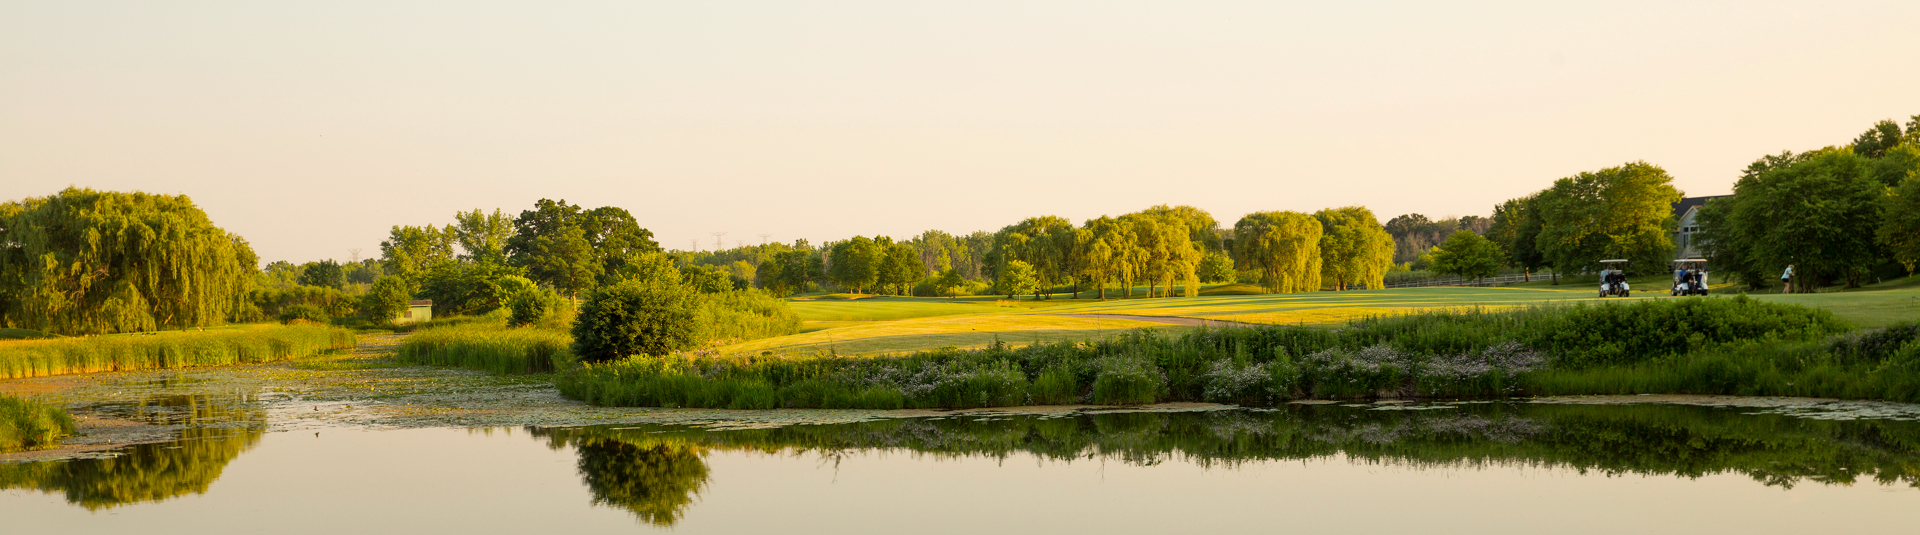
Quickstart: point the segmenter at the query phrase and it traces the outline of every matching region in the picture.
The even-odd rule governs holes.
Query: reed
[[[75,422],[64,409],[6,395],[0,395],[0,453],[53,446],[62,438],[75,433]]]
[[[1120,405],[1175,401],[1269,404],[1304,398],[1441,397],[1492,397],[1549,394],[1672,393],[1821,396],[1860,399],[1920,400],[1920,325],[1847,332],[1847,326],[1825,311],[1736,297],[1510,309],[1449,311],[1356,320],[1340,328],[1269,326],[1200,329],[1169,336],[1146,328],[1097,342],[1036,344],[1019,348],[947,349],[877,357],[733,355],[704,351],[580,366],[555,378],[561,394],[600,405],[686,407],[952,408],[1038,404],[1088,403]]]
[[[127,371],[257,363],[306,356],[329,350],[356,347],[354,332],[341,328],[317,325],[249,325],[235,328],[206,331],[185,331],[0,342],[0,378],[20,378],[111,371]]]
[[[508,328],[504,319],[457,322],[420,329],[401,340],[398,350],[399,360],[404,363],[456,366],[501,373],[525,374],[550,372],[567,367],[574,359],[570,346],[573,338],[564,332],[538,327]]]

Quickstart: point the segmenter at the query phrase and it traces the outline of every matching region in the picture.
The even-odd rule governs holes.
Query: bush
[[[798,333],[802,321],[786,302],[762,290],[750,289],[725,291],[700,295],[697,315],[699,328],[696,337],[697,342],[703,344],[728,343]]]
[[[512,326],[562,326],[570,322],[574,312],[572,300],[551,289],[543,288],[535,288],[518,294],[508,301],[507,306],[511,311],[508,324]]]
[[[286,307],[279,312],[278,317],[280,322],[290,324],[297,320],[303,320],[319,324],[326,324],[332,320],[325,310],[318,306],[304,303],[300,303]]]
[[[698,303],[693,292],[681,285],[630,281],[601,288],[593,292],[581,307],[572,329],[574,354],[586,362],[612,361],[632,355],[663,355],[694,346],[698,332]]]
[[[64,436],[75,434],[75,422],[63,409],[0,394],[0,453],[53,446]]]
[[[374,282],[361,299],[361,311],[371,323],[378,325],[390,324],[401,312],[407,309],[411,295],[407,282],[400,277],[384,277]]]

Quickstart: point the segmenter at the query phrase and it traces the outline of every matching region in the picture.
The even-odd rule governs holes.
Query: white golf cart
[[[1603,298],[1613,296],[1630,297],[1630,286],[1626,280],[1626,276],[1624,272],[1624,265],[1629,260],[1621,259],[1599,260],[1603,267],[1600,273],[1600,285],[1599,296]]]
[[[1671,295],[1676,296],[1708,295],[1708,274],[1705,268],[1705,259],[1678,259],[1673,262],[1674,268],[1674,282]]]

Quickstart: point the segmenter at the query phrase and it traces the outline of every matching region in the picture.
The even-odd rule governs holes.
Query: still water
[[[667,425],[537,428],[264,431],[267,414],[225,407],[215,399],[190,398],[116,409],[129,418],[219,425],[185,426],[175,442],[136,446],[92,458],[0,466],[0,532],[9,533],[888,533],[1915,533],[1920,520],[1920,425],[1911,411],[1841,414],[1736,407],[1490,403],[1395,406],[1292,405],[1265,410],[1123,411],[882,419],[856,423],[725,430]]]

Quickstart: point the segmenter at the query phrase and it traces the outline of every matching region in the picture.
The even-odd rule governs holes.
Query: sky
[[[994,230],[1029,216],[1058,215],[1076,221],[1166,204],[1196,205],[1227,225],[1248,212],[1364,205],[1378,214],[1485,215],[1500,201],[1544,189],[1555,179],[1639,160],[1663,167],[1687,195],[1727,194],[1744,166],[1764,154],[1846,144],[1876,121],[1920,115],[1920,2],[1030,2],[480,2],[97,2],[0,2],[0,201],[51,195],[69,186],[188,195],[221,227],[247,238],[264,261],[369,258],[394,225],[447,224],[458,210],[528,210],[540,198],[627,209],[668,248],[749,243],[887,235]]]

